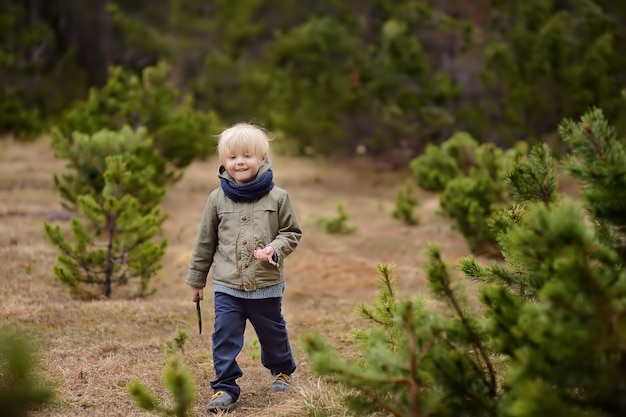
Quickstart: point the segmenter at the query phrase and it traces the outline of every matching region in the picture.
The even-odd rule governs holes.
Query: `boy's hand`
[[[200,288],[191,286],[190,289],[191,290],[191,294],[192,302],[196,302],[198,298],[202,301],[204,297],[203,296],[203,288]]]
[[[273,247],[268,245],[265,248],[259,249],[254,250],[254,256],[257,260],[264,261],[269,261],[272,257],[274,254],[274,249]]]

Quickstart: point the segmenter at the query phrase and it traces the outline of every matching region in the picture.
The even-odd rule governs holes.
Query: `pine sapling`
[[[67,110],[60,124],[61,135],[68,136],[77,131],[90,135],[104,128],[116,131],[128,125],[133,131],[144,127],[154,143],[150,155],[145,155],[145,164],[152,164],[159,179],[164,181],[159,185],[167,185],[179,180],[182,175],[181,170],[197,159],[204,158],[209,155],[215,143],[211,133],[219,122],[215,113],[196,110],[193,105],[193,99],[190,95],[182,97],[170,80],[171,68],[166,62],[160,62],[156,65],[144,68],[140,75],[119,67],[111,67],[106,85],[99,89],[91,89],[88,99]]]
[[[416,182],[422,189],[430,191],[439,192],[444,190],[448,182],[461,175],[461,171],[457,163],[453,157],[447,154],[439,147],[432,144],[428,144],[425,149],[423,154],[411,160],[409,165]]]
[[[37,378],[37,362],[34,348],[24,335],[12,330],[2,329],[0,333],[0,416],[26,416],[32,411],[48,403],[53,399],[54,391]]]
[[[400,220],[405,224],[411,226],[419,224],[419,218],[414,213],[414,209],[420,205],[420,200],[415,194],[414,189],[411,183],[407,182],[403,187],[399,189],[396,199],[396,204],[392,214],[393,218]]]
[[[173,354],[177,352],[184,353],[184,347],[189,335],[187,333],[184,329],[179,329],[175,337],[166,341],[165,345],[167,354]]]
[[[134,398],[137,405],[142,409],[148,411],[155,411],[165,416],[187,417],[192,414],[194,401],[196,396],[196,387],[191,373],[187,367],[183,364],[182,356],[187,335],[184,330],[179,330],[177,334],[173,339],[166,342],[166,349],[169,356],[166,366],[163,370],[162,379],[164,385],[173,398],[173,403],[170,407],[162,401],[142,383],[136,379],[132,380],[127,387],[129,394]]]
[[[121,155],[106,158],[105,184],[100,196],[85,194],[77,198],[77,205],[81,218],[73,218],[70,223],[72,236],[67,238],[58,225],[53,226],[45,222],[45,231],[51,242],[58,247],[60,254],[58,258],[59,263],[54,269],[57,277],[70,287],[73,294],[89,298],[97,296],[90,290],[93,286],[100,288],[102,295],[111,297],[113,284],[123,285],[134,279],[139,281],[139,295],[143,296],[149,294],[149,281],[161,267],[160,261],[164,253],[167,242],[164,238],[159,244],[154,241],[158,234],[161,216],[158,208],[154,208],[146,213],[142,211],[136,198],[126,192],[129,184],[137,181],[137,176],[141,177],[144,173],[130,171]]]
[[[472,253],[486,254],[495,257],[499,257],[498,243],[494,232],[490,226],[490,222],[494,214],[507,204],[507,193],[504,184],[505,173],[504,169],[508,162],[507,157],[501,149],[492,144],[484,144],[480,146],[467,135],[457,134],[450,139],[451,143],[445,142],[442,146],[458,164],[459,175],[447,181],[440,197],[440,204],[443,214],[452,220],[454,228],[464,236]]]
[[[558,185],[556,164],[548,147],[544,144],[533,145],[529,155],[517,157],[513,166],[507,175],[506,182],[513,201],[513,205],[494,214],[490,220],[489,224],[496,236],[502,254],[506,262],[506,267],[495,263],[489,268],[479,266],[473,256],[463,257],[458,265],[468,278],[488,284],[504,285],[517,296],[525,300],[532,300],[538,297],[537,286],[529,282],[528,269],[524,259],[518,259],[516,245],[508,241],[510,236],[507,232],[516,226],[528,227],[527,211],[531,204],[541,204],[549,207],[561,200],[556,191]]]
[[[165,193],[165,187],[157,185],[167,181],[158,177],[158,171],[152,163],[147,163],[153,151],[153,140],[149,137],[146,129],[140,128],[134,130],[126,126],[117,131],[103,129],[90,134],[75,132],[71,135],[64,135],[58,130],[53,131],[53,145],[56,157],[67,161],[66,167],[69,172],[54,176],[55,184],[59,192],[62,206],[71,211],[76,211],[78,197],[87,194],[99,200],[105,185],[104,173],[106,169],[106,158],[115,155],[123,155],[125,163],[130,171],[141,172],[141,175],[133,175],[123,185],[122,192],[133,195],[137,200],[142,211],[148,211],[160,203]]]
[[[545,152],[539,150],[520,163],[521,169],[509,179],[516,183],[517,197],[525,200],[521,216],[499,232],[507,263],[482,267],[466,259],[461,266],[465,273],[489,284],[482,287],[481,298],[486,310],[494,351],[507,357],[508,368],[503,389],[505,393],[499,405],[501,414],[528,417],[539,415],[568,416],[619,416],[626,412],[624,369],[625,365],[624,328],[626,289],[623,267],[626,260],[624,248],[625,235],[622,191],[625,186],[626,142],[607,122],[600,110],[592,109],[578,121],[564,120],[560,127],[561,139],[571,148],[565,163],[566,171],[579,180],[583,188],[581,199],[582,205],[551,195],[553,172]]]
[[[438,147],[432,144],[427,145],[423,154],[411,160],[409,166],[415,178],[418,185],[424,189],[432,191],[443,191],[448,183],[454,179],[469,174],[470,170],[476,166],[476,151],[478,148],[478,142],[466,132],[457,132]]]
[[[496,415],[495,403],[498,393],[497,371],[488,352],[487,342],[483,340],[484,334],[475,323],[475,319],[461,307],[461,302],[451,289],[447,273],[441,261],[434,258],[431,275],[439,291],[446,295],[447,301],[453,300],[460,318],[451,324],[447,324],[443,315],[426,310],[423,297],[414,297],[408,301],[399,299],[395,279],[392,275],[393,265],[379,265],[378,270],[381,275],[378,298],[373,305],[362,304],[358,309],[359,314],[370,322],[371,328],[352,330],[360,354],[355,358],[343,359],[318,335],[309,335],[303,340],[305,349],[316,372],[329,377],[352,390],[345,399],[349,408],[360,415],[377,411],[383,411],[395,416],[462,415]]]
[[[346,212],[342,204],[337,204],[338,217],[328,218],[324,220],[324,227],[327,233],[332,234],[341,234],[345,235],[354,233],[357,229],[355,227],[348,224],[349,216]]]

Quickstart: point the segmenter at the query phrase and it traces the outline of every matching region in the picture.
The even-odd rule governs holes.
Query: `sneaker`
[[[216,391],[212,396],[207,406],[207,410],[215,413],[219,411],[227,411],[231,409],[235,406],[236,401],[227,393],[223,391]]]
[[[270,386],[270,392],[274,393],[277,392],[287,391],[291,389],[291,383],[292,379],[291,379],[290,375],[281,372],[276,374],[272,383]]]

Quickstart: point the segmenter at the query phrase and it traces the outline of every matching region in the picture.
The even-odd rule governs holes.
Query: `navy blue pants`
[[[244,299],[217,292],[214,296],[215,317],[214,330],[212,337],[213,347],[213,362],[216,375],[216,379],[211,382],[211,386],[214,391],[224,391],[237,400],[240,394],[240,388],[235,381],[244,374],[235,361],[243,346],[246,320],[249,320],[256,332],[261,348],[261,362],[274,375],[281,373],[291,374],[295,371],[296,365],[292,355],[286,324],[281,312],[282,304],[282,298],[252,299]]]

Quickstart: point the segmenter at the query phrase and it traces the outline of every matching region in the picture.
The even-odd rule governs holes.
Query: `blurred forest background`
[[[518,141],[558,141],[555,131],[562,118],[579,116],[594,105],[602,108],[611,122],[618,122],[622,103],[619,92],[626,84],[626,2],[611,0],[315,0],[238,0],[0,0],[0,134],[24,139],[35,138],[59,123],[72,108],[86,101],[90,90],[104,87],[114,69],[139,75],[148,67],[166,64],[168,82],[196,111],[210,113],[216,131],[235,121],[252,121],[290,139],[298,153],[351,153],[358,149],[385,156],[392,165],[402,166],[429,143],[442,143],[456,131],[465,130],[479,141],[508,146]]]

